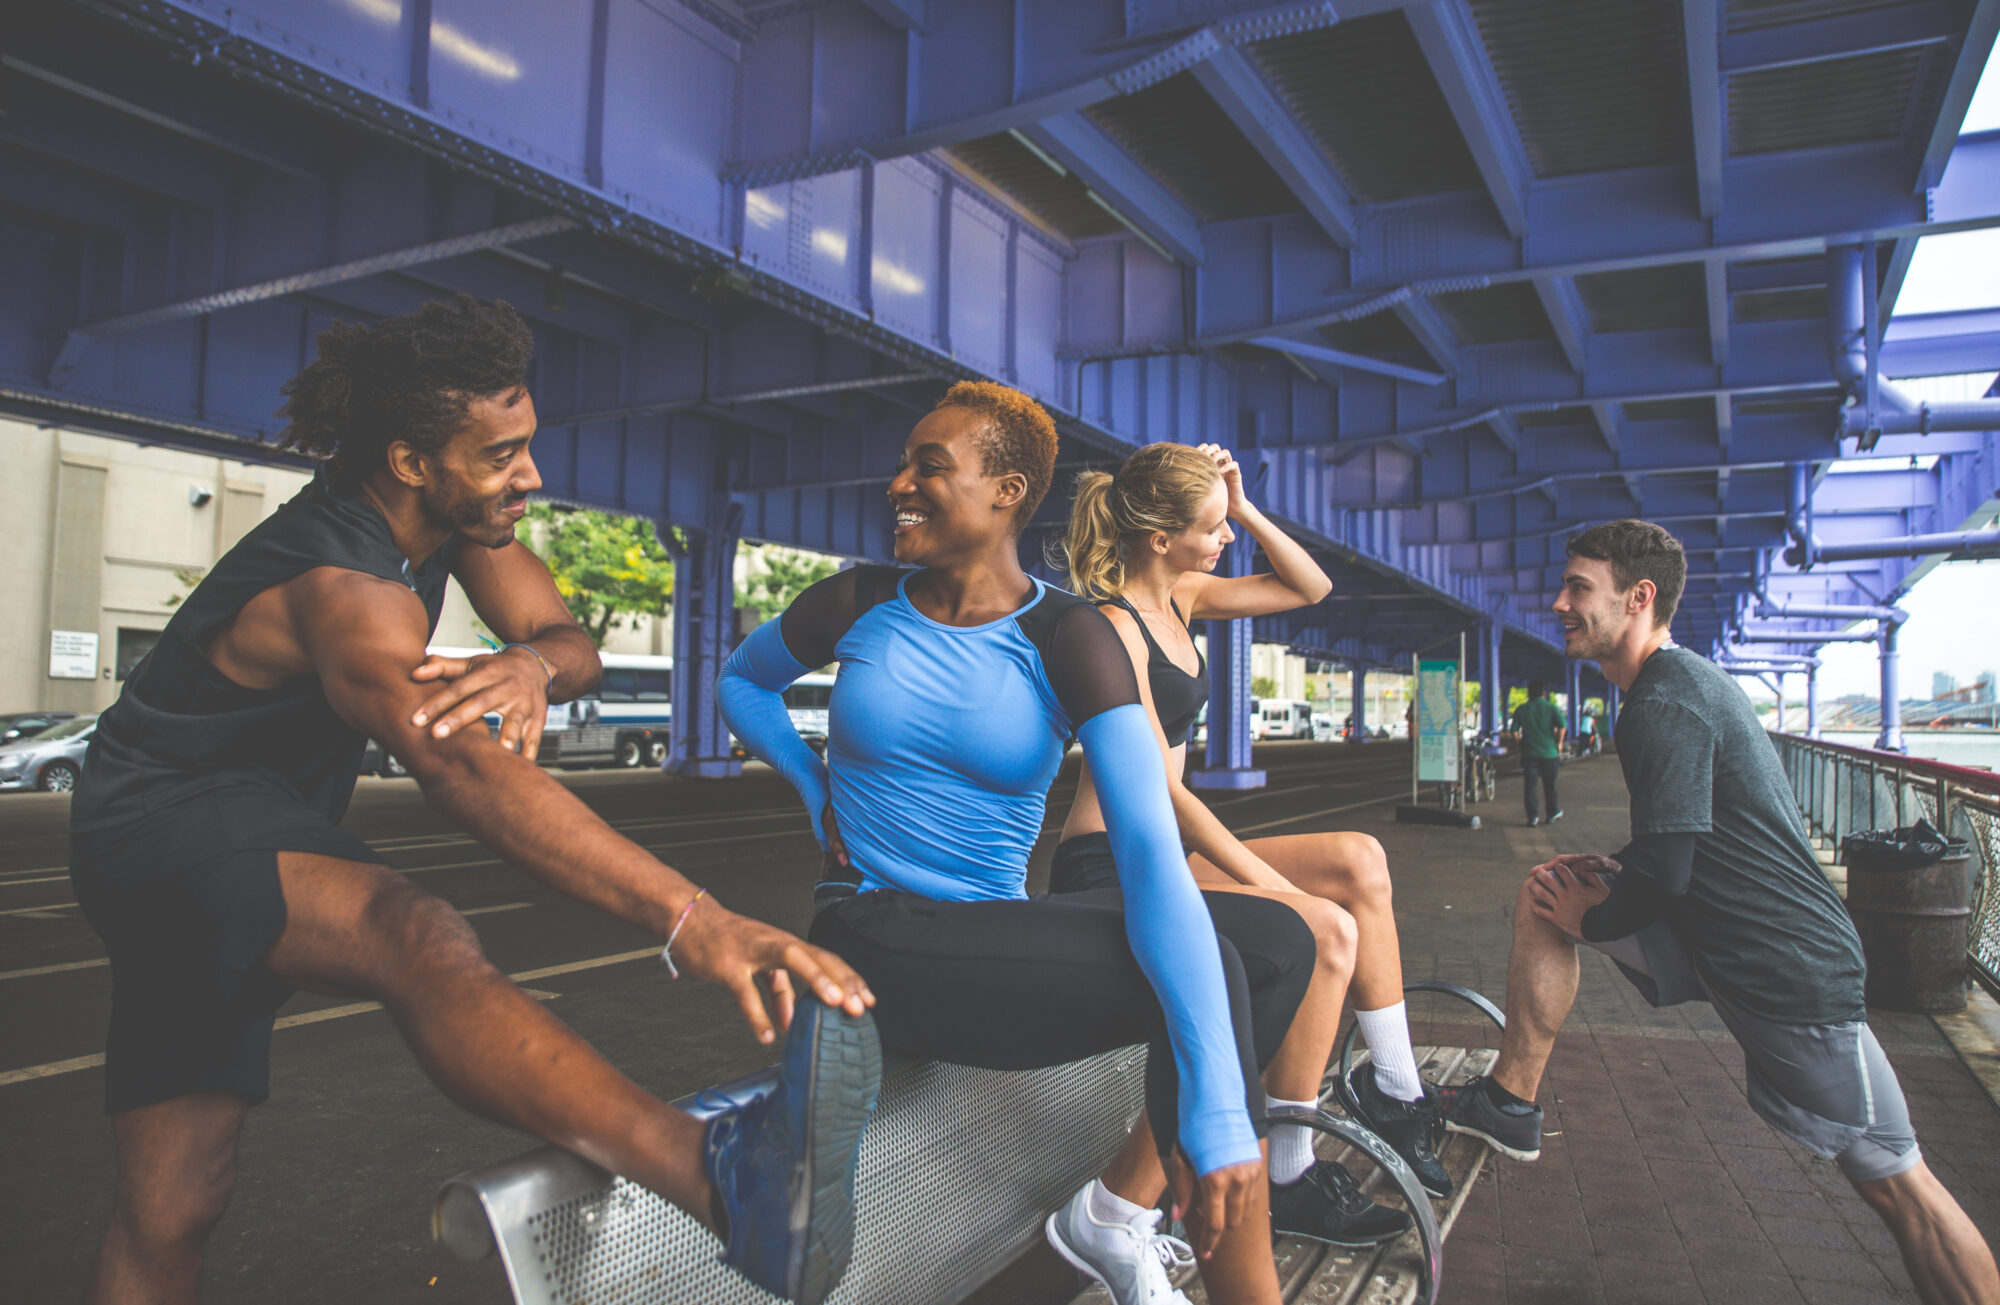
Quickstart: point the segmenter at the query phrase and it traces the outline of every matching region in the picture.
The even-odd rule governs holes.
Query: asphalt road
[[[235,1203],[209,1245],[205,1299],[216,1302],[493,1302],[507,1298],[493,1263],[465,1266],[430,1244],[428,1202],[440,1180],[526,1150],[532,1139],[458,1111],[428,1083],[379,1007],[300,994],[283,1009],[274,1043],[271,1101],[252,1112],[243,1137]],[[0,797],[0,1166],[0,1278],[9,1301],[75,1301],[103,1227],[113,1172],[100,1062],[111,988],[101,945],[76,908],[67,876],[67,796],[25,794]],[[467,913],[490,956],[642,1085],[670,1099],[770,1064],[721,990],[667,980],[646,934],[563,898],[490,854],[430,809],[412,781],[363,778],[346,823],[396,867]],[[819,856],[804,814],[784,781],[755,766],[738,781],[677,781],[652,772],[588,772],[560,776],[597,813],[736,909],[802,933]],[[1390,801],[1408,790],[1408,751],[1403,745],[1260,744],[1256,761],[1270,772],[1265,789],[1211,795],[1219,816],[1246,837],[1341,828],[1340,812]],[[1073,759],[1050,794],[1049,822],[1029,876],[1037,891],[1076,778]]]

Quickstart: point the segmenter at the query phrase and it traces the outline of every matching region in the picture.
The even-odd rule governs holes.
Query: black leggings
[[[1167,1156],[1177,1141],[1177,1072],[1159,1000],[1128,946],[1121,892],[1114,888],[1032,899],[943,902],[883,889],[833,901],[820,910],[809,931],[809,940],[842,956],[864,977],[878,998],[874,1014],[884,1045],[912,1056],[1003,1070],[1046,1068],[1142,1041],[1149,1044],[1144,1096],[1159,1150]],[[1242,1065],[1245,1103],[1258,1136],[1264,1136],[1264,1094],[1258,1073],[1278,1051],[1315,970],[1314,935],[1297,912],[1273,900],[1230,892],[1204,892],[1221,954]]]

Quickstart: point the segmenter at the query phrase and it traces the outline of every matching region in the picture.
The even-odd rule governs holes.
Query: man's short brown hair
[[[1655,586],[1654,628],[1664,628],[1671,622],[1684,588],[1687,570],[1685,554],[1680,542],[1660,526],[1639,520],[1623,519],[1597,526],[1568,539],[1566,555],[1608,562],[1619,592],[1628,592],[1641,580],[1651,580]]]
[[[1052,418],[1040,404],[1025,393],[991,382],[960,381],[951,386],[935,407],[962,407],[987,419],[987,425],[978,440],[984,474],[992,477],[1019,472],[1026,481],[1026,492],[1013,517],[1013,531],[1018,535],[1032,517],[1050,487],[1057,458],[1058,434]]]

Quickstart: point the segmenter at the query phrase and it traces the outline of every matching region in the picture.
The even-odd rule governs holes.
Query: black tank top
[[[454,535],[414,571],[395,544],[386,519],[366,499],[337,497],[318,478],[248,534],[214,566],[172,616],[157,645],[133,671],[118,699],[101,715],[72,807],[71,828],[80,831],[111,828],[198,793],[243,782],[275,784],[338,823],[352,795],[366,739],[332,711],[317,675],[300,676],[272,690],[249,689],[227,678],[203,651],[214,635],[256,595],[316,568],[330,566],[357,571],[407,585],[422,599],[434,632],[461,537]]]
[[[1172,661],[1155,639],[1143,618],[1134,607],[1120,596],[1100,602],[1115,604],[1130,613],[1138,624],[1149,650],[1147,672],[1154,705],[1169,747],[1178,747],[1188,741],[1197,715],[1208,700],[1209,690],[1205,675],[1205,660],[1197,649],[1198,665],[1197,673],[1191,676]],[[1187,624],[1170,597],[1170,606],[1176,618]]]

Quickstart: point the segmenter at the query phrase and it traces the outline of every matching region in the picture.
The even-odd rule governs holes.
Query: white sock
[[[1404,1101],[1415,1101],[1423,1099],[1424,1089],[1415,1060],[1407,1022],[1406,1003],[1400,1002],[1379,1010],[1357,1010],[1356,1018],[1375,1067],[1376,1084],[1387,1096]]]
[[[1105,1223],[1128,1224],[1149,1208],[1122,1198],[1105,1187],[1101,1181],[1093,1179],[1087,1190],[1089,1211],[1094,1218]]]
[[[1310,1167],[1315,1159],[1313,1144],[1315,1130],[1303,1125],[1287,1123],[1272,1123],[1268,1130],[1270,1179],[1275,1183],[1289,1184],[1298,1180]],[[1313,1100],[1297,1101],[1280,1099],[1266,1095],[1267,1111],[1282,1108],[1317,1109],[1319,1103]]]

